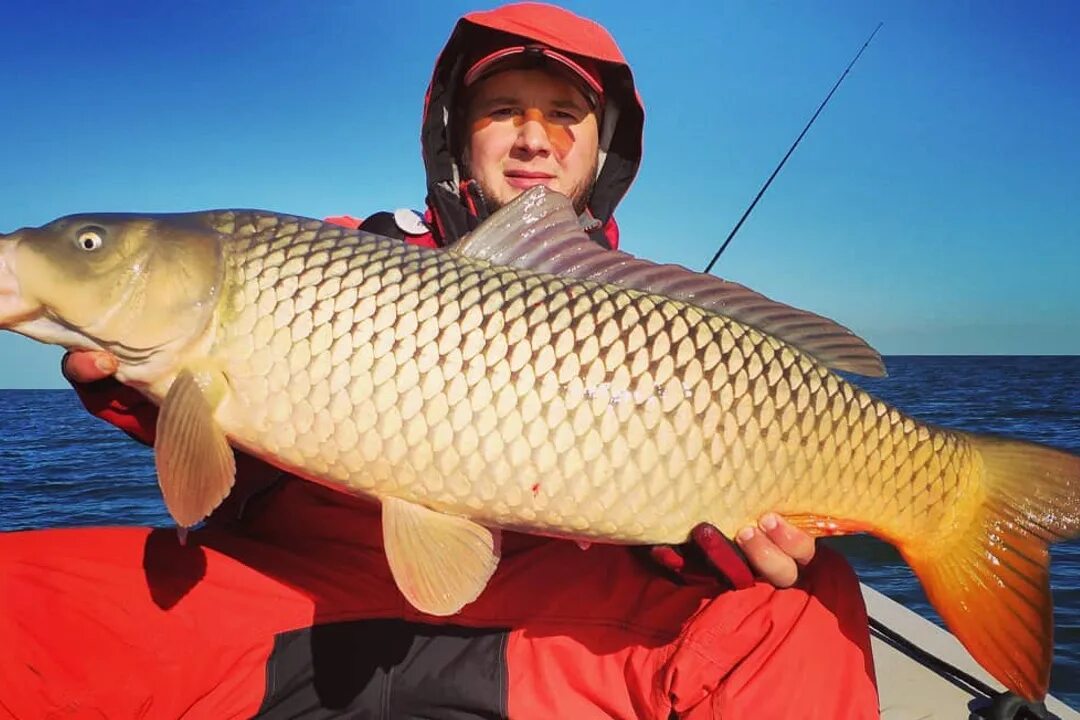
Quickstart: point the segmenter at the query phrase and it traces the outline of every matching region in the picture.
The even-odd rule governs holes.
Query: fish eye
[[[104,230],[100,228],[91,226],[84,228],[77,233],[76,240],[76,244],[80,249],[90,252],[95,251],[101,248],[104,242]]]

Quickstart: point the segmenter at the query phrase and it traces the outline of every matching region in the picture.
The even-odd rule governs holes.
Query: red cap
[[[585,59],[575,60],[564,54],[547,46],[538,44],[505,47],[484,56],[474,63],[464,75],[463,84],[468,87],[492,72],[498,65],[546,61],[583,83],[590,101],[598,107],[602,104],[604,93],[599,69],[591,62]]]

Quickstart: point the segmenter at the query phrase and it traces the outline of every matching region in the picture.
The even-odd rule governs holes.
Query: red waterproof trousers
[[[137,528],[46,530],[0,534],[0,717],[129,718],[363,717],[662,718],[876,718],[877,702],[865,611],[855,577],[844,560],[822,548],[796,587],[780,591],[762,582],[746,590],[721,592],[717,587],[678,585],[656,574],[625,547],[595,545],[584,551],[573,543],[507,534],[500,568],[481,598],[452,619],[428,618],[411,609],[396,590],[382,551],[377,508],[304,481],[288,480],[249,507],[243,524],[197,530],[181,548],[174,531]]]

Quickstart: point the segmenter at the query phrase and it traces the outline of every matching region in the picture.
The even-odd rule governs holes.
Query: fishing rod
[[[883,24],[880,21],[873,31],[839,77],[834,85],[789,149],[757,194],[706,267],[704,273],[709,273],[720,256],[728,246],[756,205],[824,108],[838,88],[870,43]]]

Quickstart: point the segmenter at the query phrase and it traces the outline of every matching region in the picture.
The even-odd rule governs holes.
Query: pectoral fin
[[[162,404],[158,420],[155,459],[159,482],[168,511],[180,527],[189,527],[199,522],[223,501],[233,486],[235,475],[235,457],[224,432],[214,418],[214,410],[227,392],[227,384],[221,372],[185,370],[179,373]]]
[[[465,518],[443,514],[409,502],[393,498],[384,498],[382,512],[385,552],[396,583],[407,600],[420,611],[435,616],[451,616],[479,596],[494,573],[499,560],[499,532],[484,527]]]

